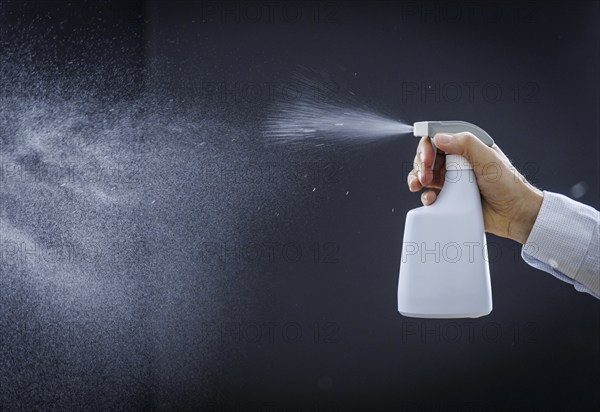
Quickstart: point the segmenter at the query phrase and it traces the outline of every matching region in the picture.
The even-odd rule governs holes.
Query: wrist
[[[543,200],[544,195],[542,191],[528,184],[525,189],[525,192],[521,198],[521,206],[517,212],[514,219],[511,224],[510,238],[522,244],[526,243],[539,213]]]

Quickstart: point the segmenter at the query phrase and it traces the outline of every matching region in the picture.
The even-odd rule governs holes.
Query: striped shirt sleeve
[[[529,265],[547,272],[561,280],[571,284],[579,291],[588,293],[600,300],[600,240],[599,213],[596,209],[578,202],[560,194],[544,191],[544,198],[539,213],[529,236],[521,251],[521,256]]]

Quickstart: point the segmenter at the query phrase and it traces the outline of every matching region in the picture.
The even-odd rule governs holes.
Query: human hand
[[[483,218],[486,232],[514,240],[522,244],[526,242],[539,212],[543,198],[543,192],[531,185],[512,165],[509,160],[496,144],[489,147],[472,134],[465,132],[454,134],[436,134],[434,138],[438,153],[433,170],[431,169],[434,153],[430,138],[426,136],[421,137],[413,163],[413,169],[408,176],[408,184],[410,192],[415,192],[425,188],[421,196],[422,203],[426,206],[435,202],[437,195],[443,186],[445,177],[445,153],[463,155],[472,165],[481,195]]]

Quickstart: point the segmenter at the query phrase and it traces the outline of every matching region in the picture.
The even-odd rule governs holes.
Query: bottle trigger
[[[434,170],[434,167],[437,155],[437,151],[438,151],[436,146],[433,142],[433,139],[431,138],[430,137],[434,153],[434,156],[431,165],[431,170]]]

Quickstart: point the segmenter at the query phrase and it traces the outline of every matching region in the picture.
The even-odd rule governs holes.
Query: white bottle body
[[[489,314],[492,310],[492,297],[486,241],[479,191],[471,165],[461,156],[447,154],[446,165],[447,170],[444,186],[433,205],[413,209],[407,214],[402,249],[398,290],[398,311],[405,316],[427,318],[475,318]]]

